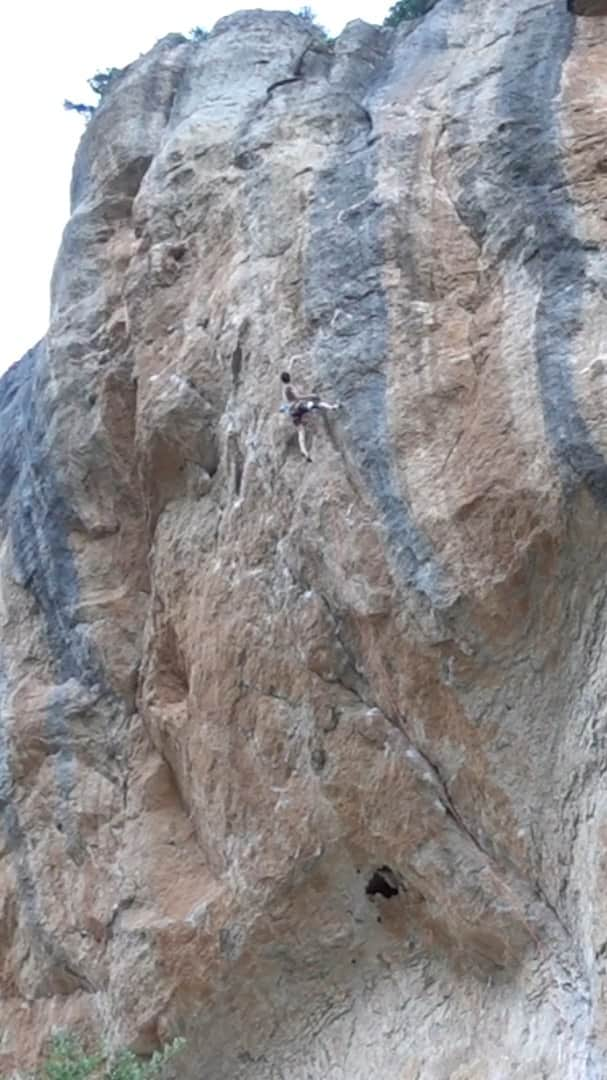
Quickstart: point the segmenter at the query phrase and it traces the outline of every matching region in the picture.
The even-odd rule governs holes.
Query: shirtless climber
[[[306,427],[309,417],[322,410],[331,411],[338,409],[340,404],[331,404],[324,401],[316,394],[305,395],[298,393],[291,382],[291,378],[289,372],[281,372],[281,378],[283,389],[284,401],[279,410],[290,416],[297,430],[299,447],[303,455],[308,462],[312,461],[308,448],[306,438]]]

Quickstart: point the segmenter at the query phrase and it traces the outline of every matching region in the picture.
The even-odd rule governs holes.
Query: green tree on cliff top
[[[401,22],[419,17],[427,13],[437,2],[437,0],[396,0],[384,21],[384,25],[389,26],[398,26]]]

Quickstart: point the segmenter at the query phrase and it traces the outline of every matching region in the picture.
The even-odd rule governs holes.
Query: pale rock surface
[[[607,605],[607,400],[607,18],[577,19],[553,0],[442,0],[426,18],[393,31],[351,22],[331,48],[313,26],[292,14],[251,11],[223,19],[202,45],[169,36],[115,81],[86,130],[75,162],[72,213],[55,270],[50,331],[0,382],[0,810],[0,1070],[33,1064],[54,1025],[78,1027],[146,1052],[179,1031],[189,1040],[179,1075],[192,1080],[531,1080],[587,1080],[607,1076]],[[312,466],[301,459],[280,403],[279,371],[287,366],[302,383],[344,403],[341,413],[316,425]]]

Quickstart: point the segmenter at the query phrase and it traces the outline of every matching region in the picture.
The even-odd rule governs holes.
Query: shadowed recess
[[[607,0],[567,0],[567,9],[575,15],[584,16],[607,16]]]
[[[392,871],[389,867],[384,865],[375,870],[370,877],[365,889],[366,895],[371,898],[378,895],[384,898],[389,899],[398,894],[398,885]]]

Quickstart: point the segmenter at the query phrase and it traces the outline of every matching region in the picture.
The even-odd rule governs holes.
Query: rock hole
[[[235,156],[234,161],[234,165],[241,170],[248,171],[254,168],[262,159],[260,154],[252,151],[243,151]]]
[[[388,899],[396,895],[399,890],[393,873],[390,868],[386,866],[382,866],[373,872],[366,886],[366,894],[370,897],[380,895]]]
[[[327,759],[325,750],[321,747],[316,747],[311,750],[310,759],[314,772],[319,773],[324,769]]]
[[[217,472],[219,464],[219,459],[215,447],[213,447],[210,455],[203,466],[208,474],[209,477],[214,477]]]
[[[170,249],[170,253],[173,259],[178,262],[182,260],[186,253],[187,248],[185,244],[178,244]]]

